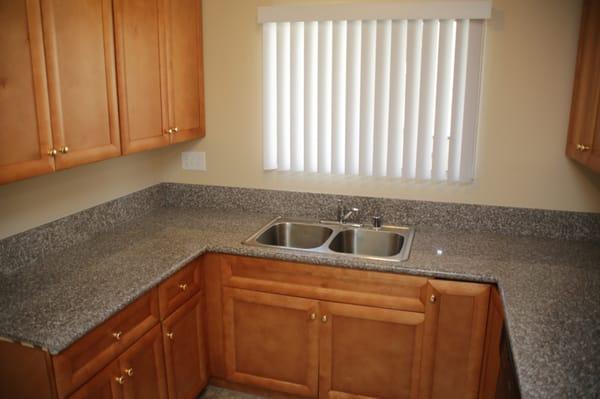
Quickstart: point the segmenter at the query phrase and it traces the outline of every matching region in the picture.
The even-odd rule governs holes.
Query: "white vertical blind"
[[[304,171],[304,65],[304,22],[294,22],[291,26],[291,77],[290,112],[291,134],[291,170],[296,171]]]
[[[304,149],[305,171],[310,172],[317,172],[317,167],[318,161],[317,157],[318,141],[317,143],[318,132],[317,113],[318,107],[317,96],[318,78],[317,74],[318,70],[318,22],[307,22],[305,25],[305,90],[304,98],[305,102],[304,108],[305,114],[304,124],[305,130],[305,144]]]
[[[265,23],[263,26],[263,168],[266,170],[278,168],[277,155],[277,72],[276,68],[277,60],[277,23]]]
[[[333,65],[332,112],[333,116],[332,125],[332,173],[337,174],[344,174],[345,170],[345,145],[346,115],[346,92],[347,44],[347,21],[335,21],[333,28]]]
[[[372,175],[373,145],[374,119],[375,74],[376,50],[376,35],[377,21],[363,21],[362,36],[361,79],[360,106],[359,156],[359,175],[368,176]]]
[[[407,65],[406,88],[406,118],[404,134],[403,154],[402,155],[403,163],[401,176],[410,179],[416,178],[416,169],[417,139],[419,124],[419,108],[421,69],[421,57],[423,22],[419,20],[408,22],[407,33]]]
[[[318,24],[319,33],[318,38],[318,139],[318,172],[328,174],[331,172],[331,152],[332,130],[332,21],[325,21]]]
[[[484,20],[466,18],[455,18],[343,20],[325,20],[263,23],[263,164],[265,170],[298,171],[439,181],[468,182],[474,178],[484,31]]]
[[[347,97],[346,102],[346,152],[345,173],[349,175],[358,175],[359,171],[359,148],[360,126],[360,103],[361,77],[362,25],[362,21],[348,21],[347,48],[347,88],[346,93]]]
[[[291,159],[290,136],[290,23],[279,23],[277,26],[277,108],[277,147],[278,169],[283,170],[289,170]]]
[[[388,145],[388,176],[395,177],[400,177],[402,170],[402,159],[404,135],[405,117],[406,81],[407,35],[407,21],[393,21],[392,28],[391,72],[390,85],[390,105],[389,109],[390,115]]]
[[[377,42],[376,70],[374,130],[373,147],[373,175],[378,176],[385,176],[387,171],[387,158],[389,115],[390,86],[391,50],[391,29],[392,21],[388,20],[377,24]]]

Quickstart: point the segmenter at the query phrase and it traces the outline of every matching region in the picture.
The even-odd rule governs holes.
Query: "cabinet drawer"
[[[338,302],[418,312],[424,312],[426,292],[427,278],[377,272],[318,266],[265,259],[222,255],[221,268],[223,285],[231,287]]]
[[[160,284],[158,289],[159,293],[159,305],[161,318],[164,319],[171,313],[184,303],[202,288],[202,272],[200,264],[202,262],[198,259],[193,261],[182,269]]]
[[[158,323],[159,319],[157,290],[153,289],[77,341],[63,352],[53,358],[53,363],[56,379],[57,389],[60,399],[65,397],[116,357],[152,327]]]

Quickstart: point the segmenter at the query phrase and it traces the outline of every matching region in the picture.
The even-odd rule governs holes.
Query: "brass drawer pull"
[[[133,368],[128,368],[124,370],[124,372],[127,376],[132,377],[134,375]]]
[[[327,315],[323,315],[321,319],[322,322],[325,323],[329,320],[328,319]]]
[[[437,299],[436,295],[434,294],[432,294],[429,299],[430,302],[432,303],[436,303]]]
[[[576,151],[581,152],[583,152],[591,150],[591,146],[586,145],[582,144],[577,144],[576,147]]]
[[[181,291],[186,291],[188,287],[188,284],[186,283],[182,283],[178,285],[180,286],[179,287]]]
[[[112,335],[113,336],[115,340],[119,341],[121,338],[123,333],[121,332],[123,331],[116,331],[118,332],[113,332]]]
[[[173,340],[174,339],[174,335],[173,332],[167,332],[166,335],[170,340]]]
[[[120,377],[115,377],[115,380],[118,384],[123,385],[125,381],[125,377],[123,376],[118,376]]]

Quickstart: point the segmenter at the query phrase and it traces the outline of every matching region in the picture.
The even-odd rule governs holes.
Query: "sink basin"
[[[404,242],[404,237],[398,233],[386,231],[381,231],[362,229],[348,229],[340,232],[334,237],[329,246],[330,249],[337,252],[360,255],[383,257],[389,257],[397,255],[401,252]]]
[[[333,233],[332,229],[321,225],[297,223],[289,222],[285,222],[272,225],[255,239],[258,243],[266,245],[305,249],[316,248],[324,244]]]
[[[413,228],[394,226],[372,227],[326,222],[316,222],[299,219],[286,219],[278,217],[264,226],[242,243],[246,245],[295,250],[324,254],[391,261],[402,261],[408,258],[414,234]]]

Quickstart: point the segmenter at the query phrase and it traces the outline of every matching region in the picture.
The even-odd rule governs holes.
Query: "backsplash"
[[[359,208],[360,212],[357,220],[369,224],[372,216],[382,216],[384,224],[410,225],[415,226],[424,225],[446,230],[457,230],[572,240],[600,241],[600,214],[479,205],[406,200],[300,192],[282,191],[185,184],[163,183],[166,190],[166,204],[170,207],[200,207],[226,210],[231,209],[239,209],[255,213],[265,213],[274,215],[306,217],[316,219],[334,219],[337,206],[336,200],[341,199],[345,205]]]
[[[384,224],[427,226],[443,230],[455,230],[571,240],[600,241],[600,214],[476,205],[418,201],[300,192],[170,183],[162,183],[12,236],[0,241],[0,273],[9,273],[42,257],[51,255],[91,238],[97,234],[109,231],[116,226],[147,214],[160,207],[183,208],[207,208],[226,211],[235,209],[255,213],[317,219],[333,219],[337,206],[336,200],[341,199],[346,205],[359,208],[358,222],[369,223],[372,215],[382,216]]]
[[[159,184],[93,207],[26,231],[0,240],[0,273],[9,273],[22,265],[28,264],[42,257],[53,254],[89,239],[95,235],[110,230],[119,224],[124,223],[144,215],[159,207],[164,206],[164,187]]]

